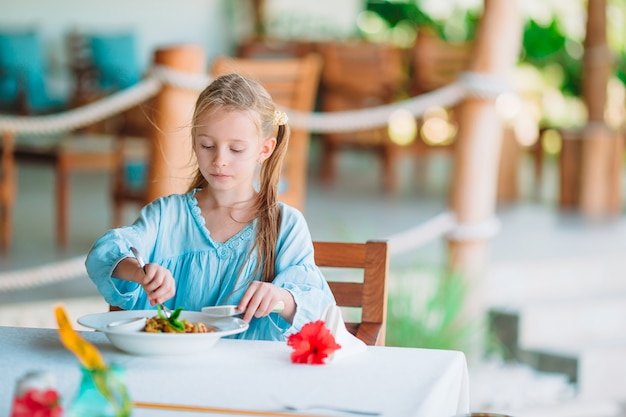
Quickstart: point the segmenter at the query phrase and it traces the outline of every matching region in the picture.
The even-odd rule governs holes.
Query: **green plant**
[[[571,40],[565,35],[557,20],[553,19],[548,25],[542,25],[531,19],[526,22],[524,29],[521,61],[528,63],[538,68],[557,65],[563,73],[562,82],[558,87],[565,95],[579,96],[581,92],[582,62],[579,56],[572,56],[573,50],[579,50],[572,45],[578,45],[578,49],[583,47]]]
[[[460,350],[468,351],[477,338],[483,340],[485,344],[491,344],[491,339],[485,336],[485,329],[483,321],[470,318],[464,316],[468,287],[466,282],[461,275],[452,273],[437,273],[415,274],[410,278],[405,277],[390,288],[387,320],[386,343],[393,346]]]

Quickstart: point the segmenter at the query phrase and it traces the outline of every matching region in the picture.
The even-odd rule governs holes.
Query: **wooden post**
[[[588,123],[582,132],[581,176],[580,185],[580,210],[590,218],[599,218],[607,215],[616,208],[611,193],[612,173],[611,164],[614,149],[618,146],[619,136],[612,133],[605,123],[604,113],[607,95],[607,85],[611,73],[612,61],[606,38],[606,0],[588,0],[584,59],[583,62],[584,74],[582,87],[584,100],[588,111]]]
[[[16,167],[14,154],[15,138],[15,134],[10,131],[3,131],[1,140],[2,146],[0,157],[0,248],[4,251],[8,251],[12,245],[13,237],[13,227],[15,202],[17,191]]]
[[[148,173],[149,178],[146,197],[147,203],[161,196],[185,192],[190,183],[195,167],[191,139],[191,119],[198,91],[189,90],[171,85],[165,85],[155,100],[155,107],[154,118],[155,126]],[[206,73],[206,59],[204,50],[199,45],[181,45],[156,50],[154,58],[154,64],[189,73]]]
[[[571,209],[578,208],[580,203],[580,173],[582,145],[582,141],[580,137],[581,133],[579,130],[573,130],[561,130],[562,146],[560,151],[558,164],[559,170],[559,205],[561,209]]]
[[[521,155],[522,151],[522,147],[519,142],[512,127],[506,127],[503,132],[502,143],[497,182],[497,199],[499,202],[510,203],[514,202],[518,196],[518,173]]]
[[[459,130],[450,200],[451,208],[461,226],[479,226],[487,223],[494,218],[497,196],[497,180],[503,130],[503,126],[495,107],[495,97],[473,97],[466,98],[461,104],[459,115]],[[516,63],[521,42],[521,21],[516,0],[484,0],[484,10],[476,40],[473,60],[470,65],[471,71],[509,80]],[[463,316],[465,320],[480,324],[486,317],[483,283],[488,245],[487,236],[465,237],[461,239],[452,234],[448,241],[450,267],[453,272],[461,275],[465,281],[467,289]],[[469,356],[479,355],[484,345],[483,332],[476,332],[476,340],[468,341]]]

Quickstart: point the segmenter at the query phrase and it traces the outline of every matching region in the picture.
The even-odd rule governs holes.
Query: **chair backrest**
[[[286,58],[301,57],[316,51],[314,42],[295,40],[264,38],[254,38],[242,41],[237,47],[237,57],[251,59],[267,59]]]
[[[250,59],[226,57],[217,57],[212,64],[211,75],[215,77],[229,73],[237,72],[257,81],[267,89],[274,101],[279,107],[306,112],[313,111],[319,84],[322,62],[318,55],[311,53],[302,57],[267,59]],[[280,200],[303,211],[305,203],[306,182],[309,146],[309,132],[298,129],[292,129],[291,136],[281,180],[283,184],[280,193]]]
[[[456,80],[460,73],[469,68],[473,44],[469,42],[449,42],[440,38],[429,30],[423,29],[418,32],[418,36],[412,50],[412,59],[411,95],[419,95],[440,88]]]
[[[342,96],[354,108],[371,107],[381,104],[392,102],[396,94],[401,90],[406,79],[401,49],[389,43],[377,43],[358,40],[360,41],[349,41],[321,43],[318,47],[324,61],[324,66],[322,74],[322,95],[335,94]],[[348,108],[339,108],[343,110]],[[327,109],[331,111],[336,109]]]
[[[361,309],[361,317],[359,322],[346,321],[346,325],[349,331],[369,345],[384,345],[387,308],[387,280],[389,269],[389,259],[388,242],[383,240],[377,241],[371,240],[364,243],[334,242],[327,242],[313,241],[316,264],[322,269],[331,268],[355,268],[363,270],[363,278],[361,282],[348,281],[331,281],[330,273],[326,274],[331,289],[339,307],[357,307]]]
[[[318,48],[324,62],[321,85],[321,111],[330,112],[374,107],[393,102],[403,90],[407,77],[401,48],[388,43],[377,43],[358,40],[321,43]],[[389,140],[386,127],[343,133],[328,133],[323,135],[323,140],[334,142],[341,145],[368,147],[374,147],[387,144]]]

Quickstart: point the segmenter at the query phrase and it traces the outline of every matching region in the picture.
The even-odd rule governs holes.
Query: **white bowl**
[[[128,311],[118,311],[86,315],[78,318],[77,322],[83,326],[104,332],[109,340],[115,347],[128,353],[139,355],[166,355],[171,356],[205,352],[222,337],[237,334],[246,331],[249,325],[242,320],[234,317],[216,318],[211,318],[200,312],[190,311],[182,311],[179,319],[186,319],[193,323],[201,322],[209,326],[214,326],[218,328],[216,332],[202,333],[149,333],[141,331],[138,327],[133,328],[128,326],[109,327],[109,323],[141,317],[150,318],[157,315],[157,310],[130,310]]]

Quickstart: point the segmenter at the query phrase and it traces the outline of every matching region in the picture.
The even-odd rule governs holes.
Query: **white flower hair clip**
[[[275,126],[279,126],[286,125],[288,121],[288,118],[285,112],[279,110],[275,110],[274,114],[273,125]]]

